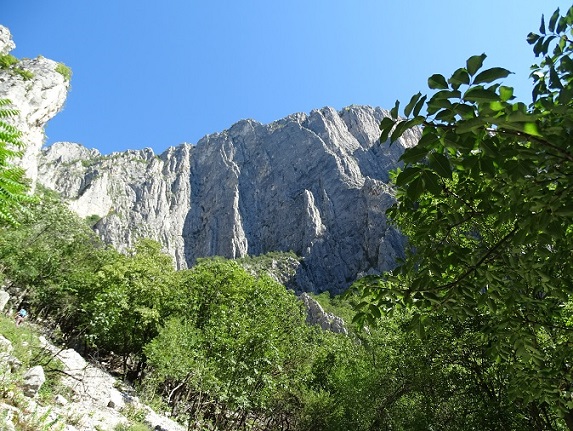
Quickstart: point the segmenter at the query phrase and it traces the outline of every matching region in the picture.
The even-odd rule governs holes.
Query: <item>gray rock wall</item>
[[[394,200],[388,184],[388,171],[396,166],[403,149],[417,143],[418,132],[410,132],[392,146],[378,144],[379,124],[387,111],[367,106],[350,106],[340,111],[327,107],[307,114],[299,113],[266,125],[250,120],[239,121],[228,130],[202,138],[195,146],[183,144],[156,155],[149,149],[104,155],[76,144],[63,142],[42,149],[45,123],[63,107],[69,84],[56,69],[58,63],[39,57],[32,60],[22,60],[15,66],[33,73],[33,77],[27,80],[10,70],[0,70],[0,98],[10,98],[21,114],[12,121],[23,133],[26,151],[22,162],[30,178],[61,193],[80,216],[90,218],[101,238],[121,250],[131,247],[140,236],[158,240],[174,258],[178,268],[189,267],[200,257],[218,255],[231,258],[277,251],[292,251],[303,258],[295,277],[297,291],[340,292],[360,275],[390,269],[403,249],[400,234],[386,224],[385,211]],[[7,54],[14,46],[9,31],[0,25],[0,54]]]
[[[95,226],[103,239],[121,249],[133,245],[138,237],[150,237],[161,242],[175,258],[179,269],[191,265],[200,257],[217,255],[232,258],[275,251],[292,251],[304,258],[296,276],[298,290],[341,292],[359,275],[391,268],[402,251],[402,239],[394,229],[387,226],[384,212],[393,201],[392,191],[388,187],[388,170],[396,166],[404,147],[414,145],[419,136],[412,132],[391,147],[378,144],[379,122],[387,113],[381,109],[364,106],[351,106],[339,112],[327,107],[307,114],[295,114],[267,125],[244,119],[223,132],[207,136],[193,146],[182,144],[156,157],[150,149],[117,153],[105,156],[72,143],[59,143],[43,150],[39,157],[39,181],[63,194],[70,201],[70,207],[83,217],[95,215],[102,218]]]

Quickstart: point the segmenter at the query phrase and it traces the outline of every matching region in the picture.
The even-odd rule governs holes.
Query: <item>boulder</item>
[[[32,398],[37,395],[38,391],[46,380],[43,367],[39,365],[33,367],[27,371],[23,378],[23,382],[22,389],[24,394],[28,397]]]
[[[306,292],[299,296],[307,308],[307,323],[314,325],[318,325],[323,329],[336,333],[349,334],[343,319],[330,313],[327,313],[317,301],[310,297]]]
[[[4,311],[5,308],[10,296],[5,290],[0,289],[0,312]]]

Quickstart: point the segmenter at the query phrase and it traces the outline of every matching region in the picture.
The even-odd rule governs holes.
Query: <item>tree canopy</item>
[[[428,79],[431,95],[414,94],[399,118],[399,101],[381,124],[381,141],[396,141],[409,127],[422,127],[422,137],[415,147],[406,150],[402,156],[403,166],[394,173],[397,201],[387,214],[409,239],[409,254],[394,271],[379,277],[364,278],[357,285],[363,295],[357,321],[373,321],[383,313],[406,307],[417,310],[412,325],[421,335],[432,316],[445,313],[463,322],[472,319],[480,322],[480,331],[492,358],[512,366],[513,376],[509,381],[512,398],[549,407],[556,414],[564,417],[569,429],[573,429],[573,377],[570,360],[573,355],[573,321],[572,316],[573,270],[570,261],[573,242],[573,112],[573,7],[563,15],[557,9],[547,22],[542,18],[539,31],[526,37],[540,63],[532,67],[532,104],[515,100],[513,89],[500,82],[512,72],[500,67],[484,68],[485,54],[472,56],[448,78],[438,73]]]

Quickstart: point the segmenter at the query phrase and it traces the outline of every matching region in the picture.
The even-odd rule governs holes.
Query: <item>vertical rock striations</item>
[[[88,218],[105,241],[121,249],[132,246],[138,237],[147,237],[160,241],[182,269],[200,257],[217,255],[233,258],[276,251],[292,251],[303,258],[295,277],[297,290],[341,292],[359,275],[391,268],[403,249],[401,235],[386,224],[385,211],[394,200],[388,184],[388,171],[396,166],[404,148],[415,144],[419,136],[411,131],[393,146],[378,145],[379,123],[388,112],[363,105],[347,107],[340,112],[328,107],[306,114],[298,113],[267,125],[250,120],[241,121],[221,133],[206,136],[194,146],[183,144],[157,156],[149,149],[104,155],[76,144],[60,142],[42,150],[44,125],[63,107],[69,84],[57,62],[39,57],[31,60],[12,60],[0,68],[0,98],[9,98],[21,113],[12,121],[23,133],[23,141],[27,145],[23,163],[30,178],[61,193],[80,216]],[[9,31],[0,25],[0,54],[5,58],[14,47]]]
[[[63,194],[77,213],[96,222],[95,227],[104,239],[119,248],[131,246],[137,237],[150,237],[163,243],[181,268],[191,265],[199,257],[218,255],[233,258],[276,251],[291,251],[304,258],[295,275],[299,290],[341,292],[360,274],[389,269],[402,251],[402,239],[394,229],[387,226],[384,212],[394,199],[388,184],[388,170],[396,166],[404,147],[414,145],[418,137],[414,132],[390,147],[378,143],[378,125],[386,112],[379,108],[352,106],[339,112],[329,107],[306,114],[295,114],[267,125],[250,120],[240,121],[224,132],[207,136],[192,147],[186,144],[171,148],[157,157],[151,150],[131,151],[104,156],[75,144],[59,143],[43,150],[39,158],[39,177],[41,183]]]
[[[89,150],[77,144],[60,142],[43,149],[39,157],[39,171],[40,181],[43,185],[59,192],[69,203],[70,208],[82,217],[88,217],[103,240],[121,250],[133,246],[136,239],[142,237],[151,238],[162,243],[167,251],[174,256],[178,268],[186,267],[183,251],[183,226],[190,207],[190,168],[192,147],[185,144],[169,150],[157,157],[151,149],[114,153],[104,156],[95,150]]]

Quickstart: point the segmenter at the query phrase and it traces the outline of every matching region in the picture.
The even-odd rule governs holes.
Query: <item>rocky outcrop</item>
[[[0,312],[3,312],[9,300],[9,295],[5,290],[1,289],[0,290]]]
[[[342,291],[360,274],[390,269],[402,251],[402,240],[397,231],[387,225],[384,213],[394,200],[388,183],[388,170],[395,167],[404,148],[415,144],[418,137],[413,131],[392,146],[378,144],[379,124],[387,112],[379,108],[352,106],[339,112],[329,107],[306,114],[296,114],[267,125],[251,120],[243,120],[223,132],[205,137],[194,146],[186,144],[171,148],[157,157],[150,149],[103,155],[72,143],[58,143],[43,150],[39,158],[39,182],[63,194],[77,214],[97,220],[95,227],[103,239],[121,249],[133,245],[137,237],[149,237],[160,241],[175,258],[179,269],[192,265],[197,258],[216,255],[234,258],[276,251],[291,251],[303,258],[295,276],[299,291]]]
[[[307,312],[307,317],[306,322],[311,325],[318,325],[324,330],[347,335],[348,333],[345,322],[342,318],[326,312],[320,304],[307,293],[304,293],[299,296],[306,308]]]
[[[56,376],[62,376],[61,381],[51,389],[54,393],[39,400],[37,396],[39,390],[46,380],[43,367],[38,365],[30,368],[22,376],[12,365],[13,360],[22,363],[12,355],[15,349],[9,340],[0,335],[0,386],[3,396],[0,402],[0,430],[39,429],[54,429],[70,431],[112,431],[122,425],[126,430],[130,425],[129,412],[136,412],[139,420],[151,429],[169,431],[184,431],[185,427],[155,412],[130,393],[134,392],[95,365],[84,360],[78,353],[71,349],[61,349],[51,344],[41,335],[38,341],[41,347],[52,356],[50,362],[60,364]]]
[[[7,120],[17,127],[23,133],[21,140],[25,145],[25,151],[21,163],[34,186],[37,178],[37,156],[44,142],[44,128],[47,122],[63,107],[69,87],[69,81],[57,70],[60,63],[41,57],[33,59],[23,59],[8,67],[0,69],[0,99],[9,99],[12,103],[12,107],[19,111],[18,115]],[[15,47],[10,32],[6,27],[0,26],[0,55],[8,55]]]
[[[187,145],[171,148],[161,155],[156,157],[151,149],[124,152],[103,156],[96,150],[89,150],[75,143],[57,143],[43,150],[39,159],[39,177],[42,184],[59,192],[69,203],[70,208],[83,217],[90,217],[103,240],[121,250],[133,246],[136,239],[142,237],[152,238],[162,243],[167,251],[173,255],[179,268],[186,267],[183,232],[185,222],[190,206],[190,169],[192,146]]]

